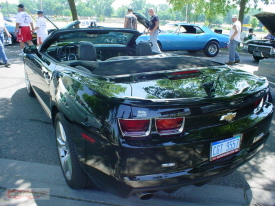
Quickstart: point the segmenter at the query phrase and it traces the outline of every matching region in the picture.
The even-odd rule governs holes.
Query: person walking
[[[16,16],[16,25],[15,32],[17,35],[17,41],[20,42],[21,53],[19,53],[19,56],[23,56],[24,54],[23,50],[25,46],[25,42],[26,43],[29,45],[33,45],[32,38],[32,33],[31,33],[34,29],[33,22],[30,16],[24,11],[25,9],[23,4],[19,4],[18,7],[18,13]],[[30,30],[30,25],[31,27],[32,30]]]
[[[150,8],[148,11],[149,15],[151,16],[150,21],[149,32],[150,30],[150,40],[152,44],[152,51],[154,52],[161,53],[161,51],[157,42],[157,40],[159,32],[159,18],[155,13],[153,8]]]
[[[237,52],[236,50],[237,46],[241,41],[241,37],[240,39],[241,33],[241,23],[238,19],[237,15],[233,15],[232,18],[233,25],[229,33],[229,40],[230,38],[229,47],[229,61],[224,63],[228,65],[232,65],[235,63],[240,63],[240,57]]]
[[[46,24],[46,21],[43,14],[43,11],[37,11],[38,18],[36,22],[36,26],[34,30],[34,31],[37,30],[37,34],[36,32],[37,38],[37,46],[40,46],[48,36],[48,32]]]
[[[7,29],[6,28],[4,21],[2,11],[1,13],[2,7],[0,4],[0,57],[3,61],[4,62],[0,62],[0,65],[5,65],[5,67],[9,67],[11,65],[10,62],[9,62],[4,49],[4,43],[5,45],[4,36],[4,31],[5,31],[8,37],[11,38],[11,36]]]
[[[125,28],[137,30],[137,18],[133,13],[133,9],[129,8],[128,9],[128,14],[125,16],[124,27]]]

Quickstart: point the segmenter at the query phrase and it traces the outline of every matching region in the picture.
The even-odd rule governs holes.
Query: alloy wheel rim
[[[210,54],[215,54],[217,51],[217,46],[214,44],[212,44],[210,45],[208,50]]]
[[[58,150],[61,166],[65,175],[68,181],[72,179],[72,164],[70,152],[68,145],[66,134],[63,126],[61,122],[60,121],[57,123],[56,134],[57,144]]]

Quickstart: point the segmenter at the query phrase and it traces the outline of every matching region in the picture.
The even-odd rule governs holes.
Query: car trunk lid
[[[267,12],[262,12],[260,13],[255,15],[258,20],[264,25],[273,36],[275,36],[275,13]]]
[[[257,92],[263,88],[267,87],[268,83],[265,78],[260,78],[245,71],[225,66],[224,64],[204,59],[186,57],[182,56],[176,56],[164,58],[142,58],[120,61],[112,61],[100,62],[98,68],[92,72],[100,82],[104,81],[108,84],[111,84],[115,87],[119,86],[125,89],[120,92],[109,94],[113,98],[123,99],[126,102],[145,102],[149,105],[164,102],[169,102],[177,104],[192,102],[193,103],[198,101],[207,102],[220,98],[225,99],[229,99],[246,94]]]

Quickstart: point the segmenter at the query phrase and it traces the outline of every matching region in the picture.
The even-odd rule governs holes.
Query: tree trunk
[[[78,17],[76,8],[75,1],[73,0],[68,0],[70,7],[72,15],[73,21],[78,20]],[[77,28],[79,28],[79,25],[74,26]]]
[[[245,7],[248,1],[249,0],[241,0],[239,5],[240,7],[239,14],[239,18],[238,18],[241,23],[243,24],[244,17]]]

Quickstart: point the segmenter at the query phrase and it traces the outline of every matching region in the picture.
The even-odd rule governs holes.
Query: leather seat
[[[138,56],[142,56],[153,55],[152,49],[149,43],[149,42],[144,41],[140,41],[137,45],[136,50],[136,55]]]
[[[93,44],[88,42],[82,42],[84,43],[80,43],[78,49],[78,60],[83,60],[96,61],[97,59],[97,55],[96,50]]]

